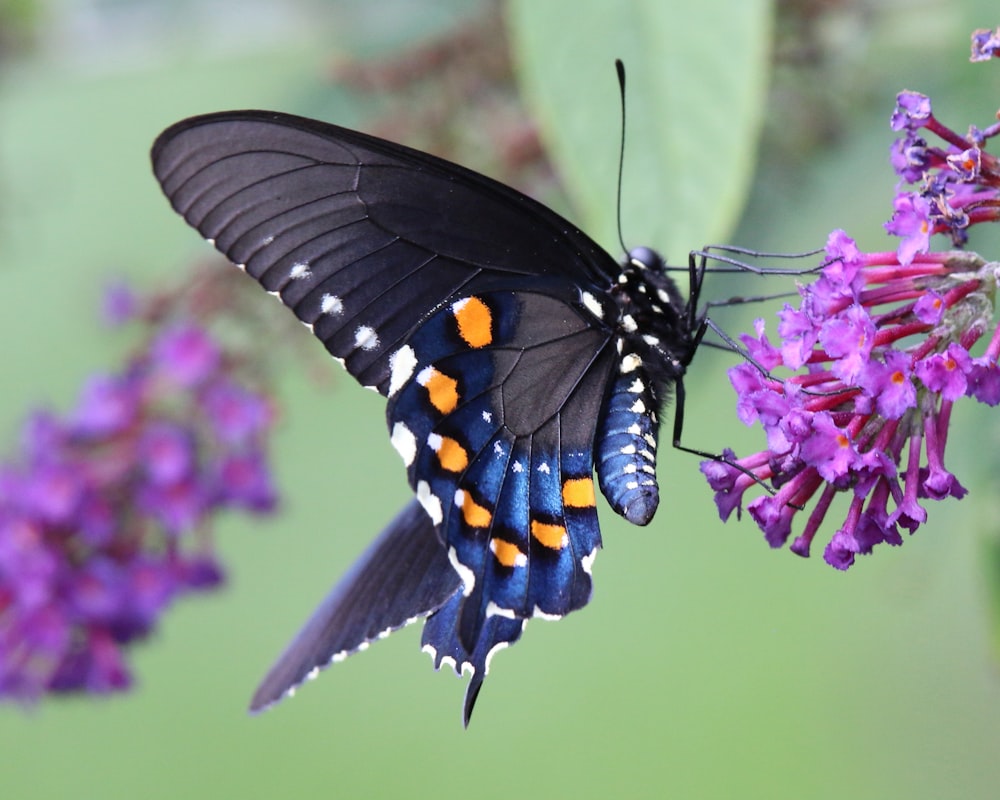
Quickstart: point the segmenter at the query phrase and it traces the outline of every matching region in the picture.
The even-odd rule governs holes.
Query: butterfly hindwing
[[[392,439],[407,465],[410,482],[432,519],[439,525],[449,555],[463,579],[468,599],[460,618],[461,642],[471,650],[486,618],[497,614],[519,619],[538,615],[557,617],[585,604],[590,594],[589,565],[600,542],[591,475],[594,434],[615,352],[607,332],[596,327],[585,309],[539,291],[494,291],[463,298],[437,311],[410,340],[409,377],[390,398],[387,414]],[[475,326],[470,320],[470,308],[476,308]]]
[[[251,711],[260,711],[278,701],[321,669],[365,647],[371,642],[440,608],[461,589],[461,582],[442,549],[433,525],[417,501],[411,501],[390,523],[382,533],[335,586],[265,676],[251,702]]]

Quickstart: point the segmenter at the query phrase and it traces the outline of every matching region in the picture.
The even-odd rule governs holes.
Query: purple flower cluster
[[[963,251],[930,252],[930,236],[946,232],[956,244],[964,244],[970,224],[997,220],[1000,206],[1000,164],[984,147],[1000,130],[1000,124],[960,136],[934,119],[928,97],[912,92],[900,93],[891,126],[904,134],[892,148],[892,164],[905,183],[918,184],[916,191],[898,191],[887,230],[901,239],[897,251],[864,253],[840,230],[829,236],[823,269],[816,282],[800,287],[801,303],[779,311],[778,345],[771,344],[759,319],[754,336],[741,336],[752,361],[730,369],[730,379],[738,395],[738,417],[746,424],[760,423],[767,437],[767,449],[739,460],[728,450],[724,460],[702,463],[723,520],[741,510],[745,490],[764,483],[773,492],[751,500],[746,507],[773,547],[782,547],[791,535],[795,516],[809,508],[803,528],[790,545],[793,552],[805,557],[837,493],[847,496],[846,520],[825,547],[824,560],[842,570],[879,543],[902,544],[901,528],[913,533],[927,517],[924,501],[965,496],[966,490],[946,468],[944,458],[953,403],[965,395],[992,406],[1000,403],[1000,331],[993,319],[1000,264]],[[931,147],[919,133],[932,132],[945,144]],[[998,52],[997,37],[982,37],[981,47]],[[980,355],[973,355],[973,346],[989,333],[989,340]]]
[[[86,383],[74,408],[62,418],[47,412],[34,413],[23,429],[20,457],[0,467],[0,698],[30,701],[47,692],[111,692],[129,687],[130,675],[123,648],[151,632],[163,611],[181,594],[217,587],[223,576],[205,529],[212,515],[229,508],[259,513],[270,511],[276,500],[266,459],[266,441],[274,416],[266,396],[248,387],[234,361],[203,328],[190,323],[169,322],[121,374],[96,375]]]

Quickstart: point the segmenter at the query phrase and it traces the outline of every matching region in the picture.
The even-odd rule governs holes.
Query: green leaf
[[[618,56],[626,65],[628,120],[622,207],[624,236],[628,245],[652,245],[677,263],[690,250],[725,239],[736,223],[748,192],[765,105],[769,64],[772,9],[769,0],[709,0],[675,3],[653,0],[581,3],[576,0],[510,0],[508,20],[519,82],[541,128],[544,140],[576,208],[575,220],[611,252],[619,252],[614,219],[620,107],[613,61]]]

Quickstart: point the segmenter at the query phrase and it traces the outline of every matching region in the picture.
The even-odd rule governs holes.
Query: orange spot
[[[507,567],[524,566],[527,561],[526,555],[514,544],[498,538],[491,539],[491,549],[497,560],[502,566]]]
[[[421,383],[427,390],[431,404],[443,414],[448,414],[455,410],[458,403],[459,397],[457,390],[457,381],[433,368],[429,368],[428,374],[421,374]]]
[[[837,441],[840,447],[844,448],[848,447],[850,443],[848,437],[843,434],[838,434]]]
[[[549,548],[559,550],[565,546],[566,536],[566,530],[564,526],[560,525],[553,525],[532,520],[530,528],[532,536],[542,544]]]
[[[579,508],[595,507],[595,494],[593,480],[589,477],[568,479],[563,483],[562,492],[563,503],[566,507]]]
[[[902,372],[897,370],[893,372],[890,378],[891,382],[895,384],[900,385],[905,382],[905,378]]]
[[[453,304],[453,312],[458,325],[459,336],[471,347],[477,348],[489,345],[492,341],[492,318],[490,310],[483,301],[475,297],[471,297]]]
[[[449,437],[441,437],[440,443],[436,450],[439,462],[444,469],[453,472],[460,472],[466,468],[468,464],[468,454],[458,441]]]
[[[466,491],[461,505],[463,517],[466,524],[471,527],[478,528],[485,528],[491,523],[492,515],[488,509],[476,503]]]

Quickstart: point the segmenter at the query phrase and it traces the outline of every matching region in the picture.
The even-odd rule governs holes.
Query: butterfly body
[[[703,322],[694,313],[697,285],[685,303],[655,252],[638,247],[622,266],[578,229],[538,202],[479,174],[411,149],[335,126],[291,116],[253,111],[227,112],[184,120],[163,133],[152,149],[154,170],[173,206],[220,250],[286,304],[360,383],[386,396],[389,439],[403,460],[416,501],[388,525],[376,547],[334,591],[265,680],[253,706],[266,707],[336,655],[369,642],[372,625],[383,632],[426,616],[423,644],[435,661],[474,674],[465,703],[467,720],[493,652],[516,641],[529,617],[559,618],[590,600],[592,563],[601,544],[593,476],[615,511],[636,524],[648,524],[659,502],[655,471],[659,408],[694,356]],[[366,603],[380,609],[372,622],[362,611]],[[407,548],[413,540],[427,544],[415,557]],[[316,646],[317,635],[336,644]]]

